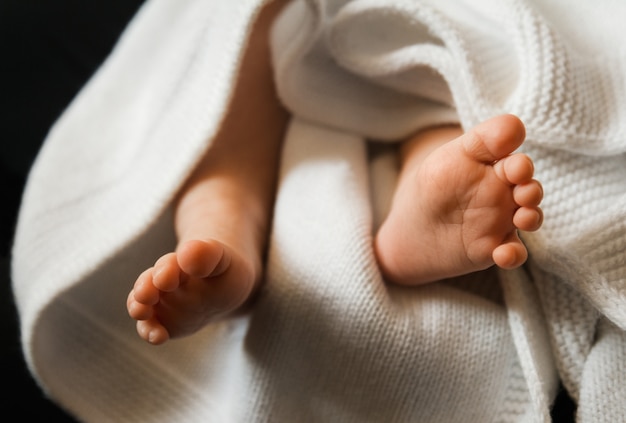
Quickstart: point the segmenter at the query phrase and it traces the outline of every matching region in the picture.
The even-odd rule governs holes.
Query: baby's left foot
[[[183,243],[176,252],[165,254],[157,260],[154,266],[144,271],[137,279],[127,298],[127,308],[131,317],[136,320],[137,331],[141,338],[152,344],[161,344],[173,337],[181,337],[195,333],[211,322],[218,320],[237,311],[251,296],[260,277],[260,264],[254,265],[255,261],[247,256],[244,251],[229,246],[214,239],[207,240],[193,240]]]
[[[402,170],[390,212],[375,238],[375,250],[383,275],[391,282],[413,285],[461,275],[487,268],[494,264],[506,269],[518,268],[526,261],[528,252],[518,235],[517,230],[536,231],[541,225],[543,217],[539,205],[543,196],[542,186],[533,178],[534,167],[531,159],[523,154],[512,154],[523,142],[525,131],[522,122],[512,115],[503,115],[486,121],[463,135],[458,128],[436,128],[424,131],[408,142],[414,144],[416,153],[409,152]]]

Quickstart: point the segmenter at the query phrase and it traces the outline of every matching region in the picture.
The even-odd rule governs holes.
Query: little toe
[[[543,213],[541,209],[537,207],[521,207],[517,209],[513,217],[513,223],[515,227],[521,230],[530,232],[538,230],[541,226],[543,222]]]
[[[154,267],[152,279],[153,279],[153,283],[160,291],[169,292],[175,290],[180,285],[180,270],[177,258],[176,253],[168,253],[157,260]]]
[[[154,345],[159,345],[164,343],[170,338],[169,333],[166,328],[161,325],[155,318],[152,318],[147,320],[141,320],[137,322],[136,327],[137,332],[141,338],[150,343]]]
[[[513,192],[513,198],[516,204],[520,206],[527,207],[536,207],[540,204],[543,199],[543,188],[541,184],[536,180],[530,180],[532,181],[523,184],[515,185]]]
[[[127,309],[129,316],[136,320],[146,320],[152,317],[153,313],[153,307],[149,305],[144,304],[137,302],[134,298],[132,290],[128,297],[127,304]]]
[[[524,264],[528,257],[528,253],[516,232],[511,235],[507,241],[495,248],[492,254],[492,259],[497,266],[504,269],[514,269]]]

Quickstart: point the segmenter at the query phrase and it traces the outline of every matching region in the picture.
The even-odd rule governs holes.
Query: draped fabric
[[[33,375],[50,397],[83,422],[310,421],[528,422],[547,421],[559,379],[577,402],[579,422],[615,422],[626,417],[626,255],[626,169],[623,152],[626,145],[626,51],[618,44],[626,3],[602,0],[589,6],[563,1],[295,0],[276,23],[271,41],[279,95],[293,115],[285,142],[267,264],[267,281],[250,314],[210,326],[195,335],[154,348],[139,339],[125,309],[125,298],[139,272],[175,246],[170,211],[171,199],[215,136],[230,96],[242,48],[262,1],[152,0],[145,4],[108,60],[53,127],[30,174],[21,209],[13,252],[13,285],[20,315],[25,356]],[[459,122],[466,128],[502,112],[517,114],[526,124],[527,140],[521,149],[535,160],[536,176],[545,188],[545,224],[539,232],[521,234],[530,251],[529,265],[514,271],[490,271],[410,289],[387,285],[376,267],[371,238],[395,183],[394,142],[432,123]]]

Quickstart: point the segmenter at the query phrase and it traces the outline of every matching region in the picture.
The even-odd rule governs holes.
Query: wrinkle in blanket
[[[30,174],[20,214],[13,252],[13,285],[21,320],[25,357],[36,380],[53,400],[85,422],[328,421],[474,421],[547,422],[559,378],[578,402],[578,422],[615,422],[626,417],[626,395],[623,380],[626,347],[626,169],[626,55],[619,43],[626,11],[625,2],[601,0],[588,4],[558,0],[405,1],[401,0],[294,0],[274,26],[273,58],[280,97],[294,116],[285,148],[268,261],[268,282],[250,315],[207,328],[194,336],[155,349],[141,343],[121,304],[139,270],[174,243],[169,213],[172,197],[220,126],[245,38],[263,1],[148,0],[109,58],[53,128]],[[372,208],[372,193],[393,190],[393,178],[373,182],[375,166],[392,173],[393,160],[371,165],[367,152],[368,139],[392,143],[429,124],[459,122],[466,128],[504,111],[516,114],[527,124],[527,141],[521,150],[532,156],[545,192],[545,224],[539,232],[522,236],[532,256],[526,268],[498,274],[502,295],[482,296],[457,284],[432,284],[412,291],[388,287],[379,275],[371,249],[371,234],[381,210]],[[121,185],[122,167],[111,173],[111,163],[126,163],[125,152],[139,152],[150,146]]]

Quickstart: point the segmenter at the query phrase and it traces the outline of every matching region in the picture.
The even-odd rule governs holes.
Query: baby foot
[[[518,230],[535,231],[541,226],[543,216],[539,206],[544,193],[539,182],[533,179],[534,168],[531,159],[523,154],[512,154],[523,142],[525,131],[522,122],[512,115],[504,115],[486,121],[464,134],[459,129],[437,128],[418,134],[411,143],[436,146],[423,153],[409,153],[402,170],[390,212],[376,236],[375,249],[383,275],[391,282],[413,285],[456,276],[484,269],[494,265],[507,269],[519,267],[526,261],[528,253],[518,234]]]
[[[233,312],[241,307],[251,295],[256,284],[258,272],[253,264],[247,261],[228,246],[215,240],[202,241],[194,240],[182,244],[177,252],[169,253],[158,259],[154,266],[143,272],[136,281],[127,299],[127,309],[130,316],[137,321],[137,331],[141,338],[153,344],[162,344],[172,337],[179,337],[194,333],[209,323]]]

